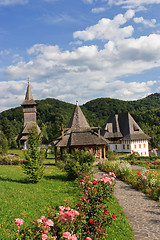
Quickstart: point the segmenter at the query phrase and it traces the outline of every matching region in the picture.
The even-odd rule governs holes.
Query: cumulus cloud
[[[82,0],[83,2],[88,4],[92,4],[94,0]]]
[[[20,4],[22,5],[27,4],[29,0],[0,0],[0,6],[6,6]]]
[[[155,27],[156,21],[156,19],[146,20],[142,17],[136,17],[135,19],[134,17],[134,22],[137,23],[141,23],[145,25],[145,26],[154,27]]]
[[[102,7],[98,7],[100,8],[94,8],[90,11],[93,13],[98,13],[106,11],[106,8]]]
[[[85,41],[97,39],[104,40],[116,40],[126,38],[132,36],[132,34],[134,30],[132,26],[130,25],[125,27],[121,27],[121,25],[125,24],[129,19],[133,17],[135,13],[134,12],[133,10],[129,10],[123,15],[124,14],[119,14],[112,19],[114,20],[111,20],[107,18],[102,18],[101,21],[100,19],[96,25],[88,27],[84,30],[82,31],[78,31],[74,32],[73,37],[81,39]]]
[[[152,91],[150,87],[158,83],[155,81],[127,82],[117,79],[134,74],[138,74],[146,70],[149,70],[156,67],[160,67],[160,35],[156,34],[151,34],[151,35],[138,38],[122,39],[115,41],[111,40],[105,44],[103,49],[99,50],[96,45],[78,47],[77,49],[70,51],[63,51],[57,46],[50,46],[43,44],[37,44],[27,50],[29,61],[20,61],[16,64],[9,66],[6,71],[7,78],[12,80],[2,85],[0,94],[2,101],[6,102],[6,104],[14,104],[22,101],[22,94],[26,89],[24,82],[22,79],[30,75],[34,95],[36,100],[49,97],[59,98],[58,99],[74,103],[78,97],[80,104],[99,96],[106,97],[106,96],[116,98],[127,100],[131,100],[139,98]],[[19,82],[21,84],[18,89]],[[16,99],[18,95],[20,99]],[[13,79],[18,80],[13,82]],[[5,95],[8,98],[5,100]],[[21,91],[20,95],[17,94]],[[13,99],[13,103],[10,99]]]
[[[109,0],[109,1],[107,0],[110,5],[122,5],[123,7],[130,8],[135,8],[147,5],[154,4],[160,4],[160,0]]]

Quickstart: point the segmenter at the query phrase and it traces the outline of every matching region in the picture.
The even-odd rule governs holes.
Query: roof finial
[[[30,78],[28,76],[27,81],[28,79],[28,86],[30,82]]]
[[[78,100],[76,100],[76,106],[78,106]]]

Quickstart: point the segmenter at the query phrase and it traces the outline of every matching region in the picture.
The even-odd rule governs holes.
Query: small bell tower
[[[34,101],[30,86],[29,79],[28,77],[28,85],[26,93],[25,99],[23,103],[21,105],[23,109],[24,117],[24,125],[25,127],[26,123],[31,122],[36,122],[36,118],[37,106],[36,102]]]
[[[28,143],[28,136],[29,132],[33,127],[37,127],[38,134],[40,134],[41,131],[39,127],[36,122],[37,105],[33,98],[33,97],[30,86],[29,77],[28,79],[28,84],[25,99],[23,103],[21,105],[23,109],[24,117],[24,124],[23,129],[20,135],[20,141],[23,148],[25,149],[29,148],[27,147]]]

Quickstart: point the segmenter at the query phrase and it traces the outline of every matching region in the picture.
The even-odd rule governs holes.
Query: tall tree
[[[39,182],[43,175],[44,171],[44,163],[45,154],[43,150],[40,151],[39,149],[41,142],[41,136],[39,135],[36,127],[34,127],[30,130],[29,134],[28,143],[28,149],[25,155],[27,161],[28,162],[23,165],[25,174],[27,174],[29,182],[34,183],[35,183]]]

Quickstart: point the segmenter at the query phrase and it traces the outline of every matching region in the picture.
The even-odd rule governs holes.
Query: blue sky
[[[142,98],[152,93],[160,92],[160,0],[31,0],[0,0],[0,111],[19,106],[23,102],[27,86],[27,78],[29,77],[33,95],[35,99],[55,98],[63,101],[75,103],[77,98],[80,104],[99,97],[108,97],[126,100],[134,100]]]

